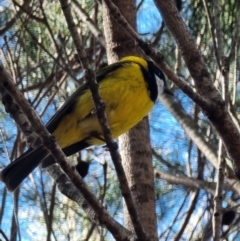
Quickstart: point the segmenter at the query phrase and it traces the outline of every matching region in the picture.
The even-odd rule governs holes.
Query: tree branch
[[[232,121],[225,104],[220,94],[217,89],[213,85],[209,73],[205,64],[190,35],[187,31],[187,28],[180,16],[173,2],[171,1],[165,1],[155,0],[155,4],[161,13],[164,20],[169,30],[174,37],[182,53],[183,57],[192,77],[193,77],[198,93],[205,99],[209,101],[213,104],[214,103],[215,108],[205,108],[201,103],[197,103],[202,109],[204,113],[209,119],[216,129],[222,139],[229,154],[232,159],[234,170],[236,175],[240,180],[240,164],[239,160],[240,152],[240,136],[238,131],[236,127]]]
[[[66,0],[59,0],[68,25],[69,30],[73,39],[74,44],[78,54],[80,62],[85,72],[84,76],[87,82],[92,93],[93,100],[98,120],[99,120],[104,138],[110,152],[111,157],[113,161],[117,174],[120,184],[120,188],[123,196],[125,200],[137,237],[143,240],[147,240],[147,238],[137,213],[137,211],[132,198],[130,189],[128,185],[127,180],[121,161],[121,157],[117,149],[117,145],[112,138],[111,132],[108,124],[107,117],[105,111],[105,105],[101,99],[96,80],[94,72],[91,70],[86,53],[82,46],[82,42],[72,16],[70,4],[70,1]]]

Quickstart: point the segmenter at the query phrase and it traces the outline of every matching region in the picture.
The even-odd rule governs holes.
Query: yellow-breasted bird
[[[99,71],[96,76],[101,96],[106,105],[106,113],[113,138],[115,138],[127,131],[139,122],[152,108],[157,98],[158,94],[166,93],[171,94],[171,92],[167,89],[164,75],[152,62],[136,56],[126,56],[118,62],[107,66]],[[86,83],[76,90],[60,109],[58,110],[46,125],[47,130],[55,137],[57,142],[67,157],[92,145],[99,145],[104,143],[101,128],[95,113],[90,90]],[[0,173],[0,180],[6,184],[7,189],[11,191],[15,190],[28,175],[42,162],[43,168],[56,162],[45,146],[41,145],[37,148],[32,150],[31,148],[6,167]]]

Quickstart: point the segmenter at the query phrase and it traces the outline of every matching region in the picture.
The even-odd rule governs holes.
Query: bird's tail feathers
[[[48,154],[48,150],[43,146],[41,146],[36,149],[30,149],[27,151],[22,155],[7,166],[7,167],[0,171],[0,180],[5,183],[6,186],[9,191],[14,191],[29,174],[41,163],[42,159],[46,157]]]

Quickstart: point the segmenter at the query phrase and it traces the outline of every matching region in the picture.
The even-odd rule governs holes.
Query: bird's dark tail
[[[9,191],[14,191],[29,174],[34,170],[49,153],[47,149],[43,146],[41,146],[36,149],[30,149],[27,151],[22,155],[11,163],[5,168],[0,172],[0,180],[5,183],[6,186]]]

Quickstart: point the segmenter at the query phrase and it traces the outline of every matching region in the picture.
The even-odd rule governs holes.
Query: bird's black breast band
[[[154,69],[148,64],[149,71],[144,68],[144,67],[140,65],[140,66],[144,79],[147,83],[148,90],[150,91],[150,99],[154,102],[156,101],[158,94],[158,90],[155,76],[154,71]]]

